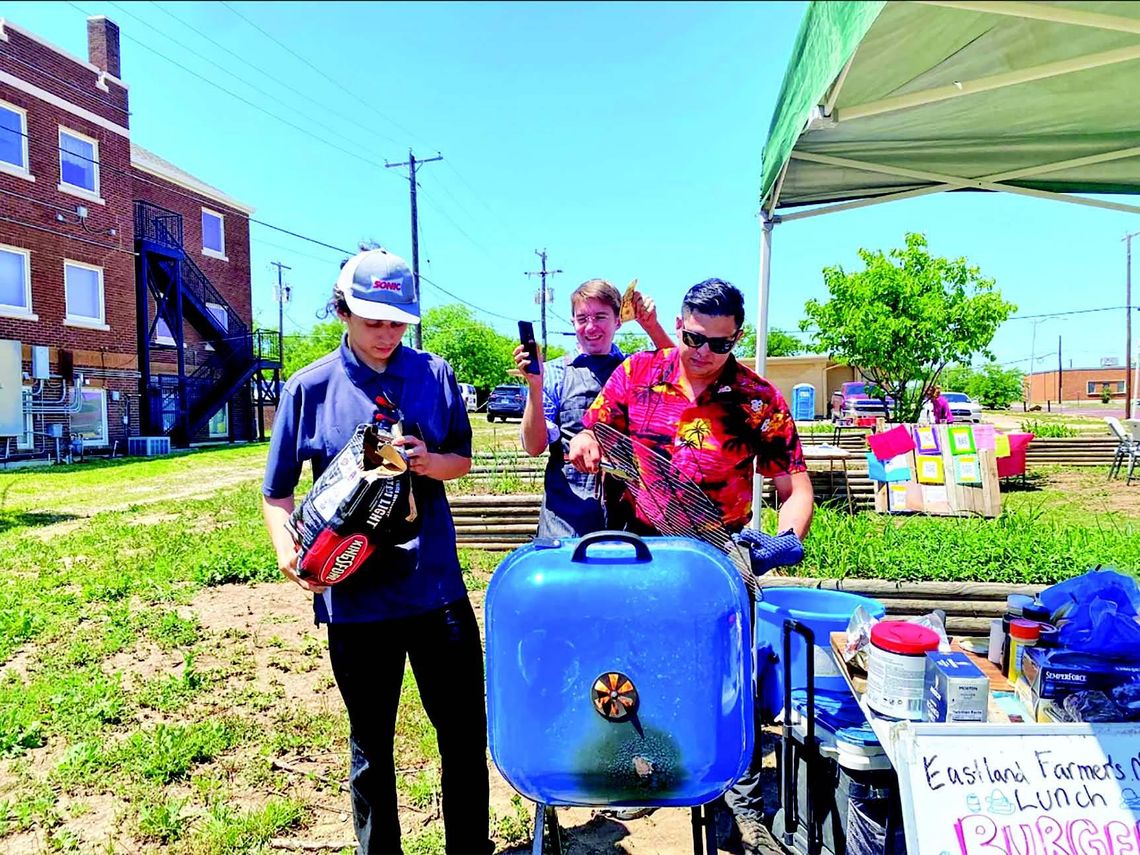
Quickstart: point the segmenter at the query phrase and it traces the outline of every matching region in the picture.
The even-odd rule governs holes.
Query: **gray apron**
[[[576,537],[607,528],[606,514],[598,495],[597,475],[581,473],[568,462],[569,441],[566,434],[572,436],[583,430],[583,417],[612,373],[625,357],[610,354],[599,356],[579,355],[573,365],[570,357],[565,358],[560,407],[556,416],[556,423],[563,435],[550,445],[544,480],[544,493],[538,528],[538,537]]]

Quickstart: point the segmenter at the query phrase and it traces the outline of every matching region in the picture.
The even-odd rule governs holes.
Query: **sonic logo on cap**
[[[403,286],[401,282],[396,281],[373,278],[372,283],[373,289],[394,292],[400,292]]]

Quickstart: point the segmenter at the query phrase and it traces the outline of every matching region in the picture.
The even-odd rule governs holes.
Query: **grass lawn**
[[[239,853],[268,851],[271,840],[353,842],[346,792],[346,719],[328,669],[325,636],[312,622],[308,597],[279,579],[260,519],[258,486],[266,447],[245,445],[148,460],[131,459],[0,473],[0,851]],[[1005,496],[1007,513],[997,521],[849,516],[822,509],[809,542],[805,573],[1043,581],[1065,577],[1101,561],[1133,570],[1140,566],[1140,487],[1104,482],[1104,472],[1061,469],[1036,474],[1029,489]],[[437,751],[409,672],[404,687],[396,747],[399,792],[408,853],[442,852]],[[494,834],[503,847],[528,836],[525,806],[500,781],[493,787]],[[482,591],[501,555],[461,551],[473,600],[481,616]],[[503,451],[517,446],[518,423],[476,424],[478,446]]]

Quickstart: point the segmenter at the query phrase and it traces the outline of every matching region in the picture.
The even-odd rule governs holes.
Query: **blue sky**
[[[344,248],[370,237],[410,259],[408,186],[402,170],[384,168],[383,162],[444,154],[420,172],[421,271],[426,278],[479,307],[480,318],[513,335],[515,318],[535,318],[536,248],[549,251],[556,316],[569,317],[568,294],[581,280],[600,275],[621,287],[636,276],[670,321],[687,286],[714,274],[738,284],[754,307],[757,288],[757,197],[761,150],[803,7],[799,3],[669,4],[118,3],[7,3],[3,15],[72,53],[86,58],[85,14],[106,14],[122,27],[122,75],[130,87],[134,140],[257,209],[254,217]],[[924,231],[937,254],[969,257],[1026,316],[1124,304],[1124,232],[1140,230],[1137,216],[997,195],[957,194],[922,198],[778,226],[774,232],[771,325],[793,330],[807,298],[825,296],[820,269],[829,264],[857,265],[856,249],[900,246],[905,231]],[[276,324],[274,259],[292,266],[285,332],[308,329],[328,295],[342,255],[254,224],[252,269],[255,315]],[[1096,365],[1102,356],[1123,357],[1123,311],[1046,318],[1035,326],[1039,370],[1056,366],[1057,336],[1063,336],[1064,365]],[[998,360],[1028,367],[1034,321],[1010,320],[993,343]],[[425,284],[425,307],[455,301]],[[551,329],[569,329],[555,316]]]

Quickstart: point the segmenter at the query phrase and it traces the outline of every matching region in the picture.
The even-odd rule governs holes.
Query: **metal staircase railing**
[[[231,396],[236,389],[248,380],[258,370],[265,367],[274,367],[280,364],[280,337],[277,332],[260,330],[240,336],[227,336],[225,349],[219,348],[191,374],[186,377],[188,406],[187,440],[194,436],[209,419]]]
[[[280,366],[281,343],[279,333],[266,331],[251,331],[245,322],[192,259],[183,246],[183,225],[181,215],[147,202],[135,201],[134,208],[136,242],[143,244],[139,249],[177,260],[182,294],[182,316],[196,328],[215,351],[190,374],[185,375],[182,397],[160,382],[160,409],[164,426],[168,432],[187,443],[252,375],[261,369]],[[186,409],[182,415],[169,413],[169,404],[182,400]],[[216,316],[210,304],[224,309],[224,317]],[[163,291],[148,283],[157,300]],[[181,341],[182,335],[179,330],[176,337]],[[148,266],[147,277],[153,274]],[[169,278],[169,271],[161,275]]]

